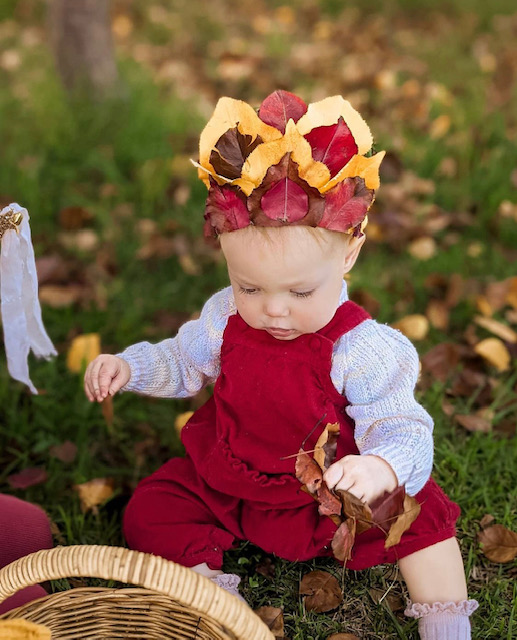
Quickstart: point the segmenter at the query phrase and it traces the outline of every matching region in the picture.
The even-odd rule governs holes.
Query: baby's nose
[[[264,310],[266,315],[270,317],[286,317],[289,313],[289,309],[287,304],[281,298],[277,297],[269,297],[265,302],[265,306]]]

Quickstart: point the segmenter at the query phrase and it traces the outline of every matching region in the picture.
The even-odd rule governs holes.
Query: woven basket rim
[[[17,560],[0,570],[0,603],[21,589],[40,582],[71,577],[91,577],[131,584],[171,598],[176,602],[212,620],[243,640],[274,640],[273,634],[248,605],[219,587],[207,578],[183,566],[154,555],[122,548],[102,545],[71,545],[35,552]],[[42,602],[59,594],[52,594],[40,600]]]

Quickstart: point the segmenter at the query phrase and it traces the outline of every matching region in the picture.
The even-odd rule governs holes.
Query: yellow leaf
[[[474,351],[488,362],[497,368],[501,372],[509,369],[511,358],[507,348],[499,338],[487,338],[474,346]]]
[[[98,513],[98,506],[111,498],[114,492],[114,480],[110,478],[96,478],[92,480],[78,485],[73,485],[73,489],[78,492],[82,511],[85,512],[91,510],[95,513]]]
[[[442,330],[446,330],[449,324],[449,309],[444,301],[435,299],[430,301],[426,309],[426,315],[433,327]]]
[[[81,373],[84,367],[101,353],[100,338],[99,334],[94,333],[77,336],[72,342],[67,355],[67,368],[72,372],[77,373]]]
[[[392,324],[393,328],[398,329],[411,340],[421,340],[425,338],[429,331],[429,321],[424,315],[418,314],[413,314],[407,316]]]
[[[408,247],[408,252],[415,258],[419,260],[425,261],[429,259],[435,255],[437,250],[436,243],[432,237],[426,236],[424,237],[418,238],[410,243]]]
[[[479,325],[503,340],[512,343],[517,342],[517,332],[500,322],[494,319],[480,316],[475,316],[474,321]]]
[[[429,134],[431,139],[437,139],[441,138],[445,136],[449,130],[451,125],[451,120],[450,116],[446,114],[442,114],[435,119],[431,124]]]
[[[385,151],[382,151],[369,158],[359,155],[354,155],[346,165],[342,168],[340,172],[320,189],[320,193],[325,193],[342,181],[350,177],[359,177],[363,178],[368,189],[378,189],[380,185],[379,170],[380,165],[385,155]]]
[[[174,425],[177,432],[180,433],[183,428],[188,421],[190,419],[194,412],[192,411],[188,411],[180,414],[176,417]]]
[[[487,297],[483,295],[480,295],[476,297],[475,301],[477,309],[485,316],[488,317],[492,316],[494,311]]]
[[[0,640],[51,640],[51,631],[45,626],[41,625],[19,618],[15,618],[10,620],[0,620]]]
[[[262,122],[253,108],[245,102],[226,97],[219,100],[211,117],[201,134],[199,144],[199,163],[209,174],[216,174],[210,162],[210,155],[220,137],[227,131],[237,126],[240,133],[252,136],[253,140],[259,135],[265,143],[282,137],[282,132]],[[209,186],[208,174],[199,170],[199,177]]]
[[[373,140],[371,132],[368,126],[358,112],[352,106],[349,102],[338,95],[329,97],[317,102],[309,104],[307,111],[299,120],[296,125],[299,132],[303,135],[307,134],[315,128],[323,126],[329,126],[337,123],[340,117],[342,117],[350,130],[358,147],[358,154],[363,154],[369,151],[372,146]]]
[[[289,120],[287,124],[285,134],[278,139],[257,146],[247,158],[242,169],[242,178],[235,180],[234,184],[238,185],[247,196],[251,195],[252,190],[261,184],[269,168],[279,163],[286,153],[291,153],[292,160],[298,164],[299,176],[311,186],[319,188],[330,180],[330,172],[324,163],[312,160],[312,149],[309,143],[299,132],[293,120]]]
[[[517,309],[517,276],[516,276],[512,278],[511,277],[509,285],[509,290],[506,297],[506,302],[515,309]]]

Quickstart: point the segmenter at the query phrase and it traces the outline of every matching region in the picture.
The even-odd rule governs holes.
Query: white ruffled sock
[[[404,612],[406,616],[418,619],[418,628],[421,640],[471,640],[471,633],[470,616],[478,607],[477,600],[464,600],[458,603],[450,602],[438,602],[431,604],[410,603]]]
[[[214,583],[247,604],[246,601],[238,591],[238,586],[241,582],[241,578],[235,574],[230,574],[222,573],[224,574],[217,575],[211,578]]]

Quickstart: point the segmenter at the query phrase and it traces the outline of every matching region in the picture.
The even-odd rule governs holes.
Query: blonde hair
[[[318,243],[320,248],[333,247],[338,247],[342,248],[348,245],[352,236],[351,234],[329,230],[321,227],[313,227],[305,225],[291,225],[284,227],[267,227],[250,225],[245,228],[230,232],[228,232],[233,234],[238,233],[244,242],[254,241],[259,236],[267,245],[279,244],[281,245],[286,236],[286,232],[299,236],[300,244],[309,237]]]

